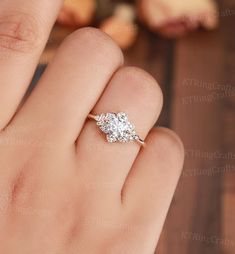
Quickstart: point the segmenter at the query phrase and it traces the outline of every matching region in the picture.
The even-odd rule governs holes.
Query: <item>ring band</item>
[[[107,141],[111,143],[117,142],[121,142],[123,143],[128,142],[132,142],[134,141],[138,143],[142,146],[145,146],[145,142],[137,135],[135,131],[135,127],[128,119],[128,118],[127,114],[123,112],[118,112],[120,113],[103,113],[99,115],[95,115],[91,114],[88,115],[88,119],[95,120],[101,131],[106,134]]]

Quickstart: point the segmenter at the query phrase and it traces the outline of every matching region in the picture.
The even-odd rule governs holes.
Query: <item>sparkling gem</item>
[[[107,136],[107,140],[112,143],[117,141],[122,142],[134,141],[135,140],[139,138],[136,134],[134,125],[133,125],[129,122],[127,114],[123,112],[119,112],[121,113],[110,113],[102,114],[97,117],[97,124],[103,133],[104,132]]]

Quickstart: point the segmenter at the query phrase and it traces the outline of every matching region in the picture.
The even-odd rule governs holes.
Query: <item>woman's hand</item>
[[[47,69],[37,86],[25,102],[18,107],[29,84],[44,46],[61,4],[59,0],[1,0],[0,6],[0,149],[0,253],[9,254],[60,254],[64,253],[69,254],[130,254],[135,253],[148,254],[153,253],[182,168],[183,156],[183,147],[178,137],[171,131],[163,128],[151,129],[160,113],[163,99],[159,86],[150,75],[139,69],[131,67],[122,67],[123,57],[119,48],[105,35],[97,30],[90,28],[82,29],[69,36],[61,46],[54,60]],[[86,121],[90,111],[96,113],[126,111],[141,137],[146,138],[146,146],[143,150],[135,143],[107,143],[93,121]]]

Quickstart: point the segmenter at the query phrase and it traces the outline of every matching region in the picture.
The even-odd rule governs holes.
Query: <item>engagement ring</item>
[[[145,142],[137,135],[135,131],[135,127],[128,119],[128,118],[127,114],[123,112],[118,112],[120,113],[105,113],[98,115],[89,114],[88,118],[91,119],[95,120],[101,131],[106,134],[107,140],[108,142],[113,143],[118,141],[121,142],[128,142],[135,141],[139,143],[140,145],[144,146]]]

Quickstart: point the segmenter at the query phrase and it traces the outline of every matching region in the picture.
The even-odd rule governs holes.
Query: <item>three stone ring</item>
[[[127,114],[123,112],[118,112],[120,113],[105,113],[98,115],[89,114],[88,117],[90,119],[95,120],[101,131],[106,134],[107,141],[111,143],[118,142],[131,142],[135,141],[144,147],[145,143],[136,133],[135,128],[135,127],[128,119],[128,118]]]

